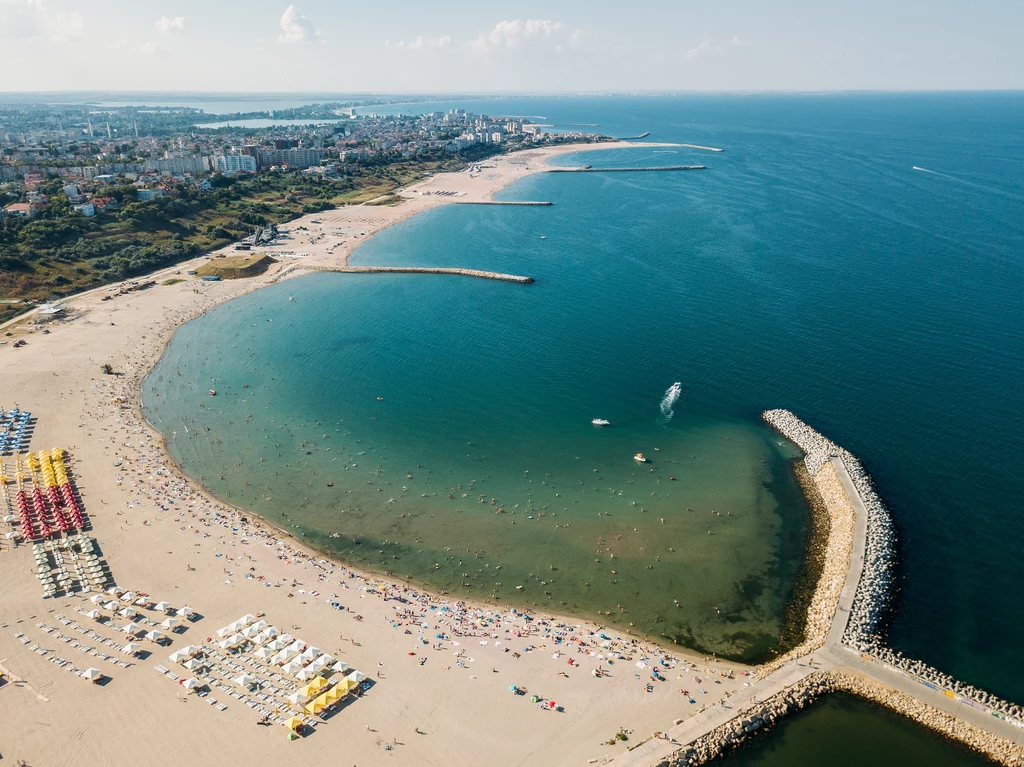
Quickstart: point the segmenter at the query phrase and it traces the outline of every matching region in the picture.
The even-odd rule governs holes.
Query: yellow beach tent
[[[298,716],[293,716],[288,719],[284,723],[287,728],[291,730],[295,730],[302,725],[304,720]]]

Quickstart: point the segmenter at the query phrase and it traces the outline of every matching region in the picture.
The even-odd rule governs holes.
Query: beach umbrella
[[[147,607],[153,605],[153,600],[148,597],[143,596],[136,599],[134,603],[136,606]]]
[[[188,679],[181,682],[182,686],[188,690],[192,690],[200,687],[204,684],[198,679],[194,677]]]
[[[94,668],[90,668],[81,672],[81,676],[91,682],[95,683],[101,680],[103,676],[99,669]]]
[[[335,702],[344,696],[344,692],[336,686],[329,689],[325,694],[328,702],[333,703]]]
[[[122,647],[121,652],[127,655],[133,655],[141,649],[141,644],[132,642],[130,642]]]
[[[190,657],[189,648],[182,648],[172,653],[169,657],[169,661],[180,663]]]
[[[132,622],[122,627],[122,629],[126,634],[133,635],[138,633],[142,628],[138,623]]]
[[[179,621],[174,618],[168,618],[161,622],[160,626],[166,630],[171,630],[178,626]]]
[[[171,603],[164,601],[160,601],[154,606],[153,610],[160,612],[164,612],[168,611],[172,607]]]
[[[103,609],[108,611],[115,612],[118,610],[119,606],[116,602],[108,601],[102,605]]]
[[[312,683],[308,683],[299,689],[299,693],[301,694],[301,699],[307,699],[319,692],[320,688]]]
[[[252,655],[262,660],[268,660],[272,654],[272,651],[264,647],[260,647],[255,650]]]
[[[87,617],[94,620],[98,620],[103,615],[99,610],[93,609],[83,614]]]
[[[313,660],[319,652],[316,648],[308,647],[299,655],[298,660],[303,663],[307,663]]]
[[[316,675],[317,671],[308,667],[300,668],[298,672],[294,675],[301,681],[306,681]],[[287,670],[287,667],[284,669]]]
[[[130,591],[128,591],[120,596],[121,601],[127,604],[133,601],[138,598],[138,595]]]
[[[302,663],[298,659],[288,662],[281,668],[286,672],[290,674],[294,674],[303,669]]]
[[[159,631],[151,630],[145,634],[145,638],[153,642],[159,643],[164,637]]]
[[[219,629],[215,632],[218,638],[223,638],[228,635],[233,633],[233,628],[229,625]]]
[[[233,679],[236,684],[246,689],[255,684],[257,680],[255,677],[246,673],[244,673]]]
[[[125,618],[133,618],[138,614],[133,608],[126,607],[118,611],[118,615],[119,615]]]
[[[331,663],[335,660],[334,656],[327,653],[322,654],[316,661],[323,661],[324,665]]]
[[[298,705],[300,701],[304,700],[309,696],[304,696],[301,691],[297,691],[287,696],[286,700],[293,705]]]
[[[326,707],[330,705],[333,701],[329,700],[326,693],[323,693],[315,699],[314,703],[319,705],[321,710]]]
[[[293,716],[284,721],[284,725],[289,729],[294,731],[295,730],[302,726],[304,720],[298,716]]]
[[[349,677],[355,682],[362,682],[367,678],[365,674],[357,670],[352,672]]]
[[[349,693],[359,685],[351,678],[344,678],[334,687],[344,693]]]
[[[89,601],[95,604],[99,604],[103,602],[104,598],[101,594],[97,594],[90,597]]]
[[[333,671],[341,673],[345,671],[349,668],[349,664],[343,661],[339,661],[333,665],[332,668]]]
[[[188,606],[184,606],[178,609],[177,614],[181,617],[188,618],[195,614],[195,610]]]

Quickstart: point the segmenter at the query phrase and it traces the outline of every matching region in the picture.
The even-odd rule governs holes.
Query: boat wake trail
[[[681,384],[677,381],[666,391],[660,403],[660,409],[665,422],[670,421],[674,414],[673,406],[677,401],[681,392]]]
[[[911,168],[916,171],[924,172],[933,175],[982,191],[988,192],[1019,201],[1024,201],[1024,197],[993,187],[974,182],[948,174],[920,167],[915,165]]]

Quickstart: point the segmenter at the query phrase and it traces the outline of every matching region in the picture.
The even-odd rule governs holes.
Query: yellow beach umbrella
[[[315,690],[317,691],[321,690],[329,684],[326,679],[320,676],[316,676],[310,681],[310,685],[315,686]]]
[[[320,688],[316,686],[311,682],[298,689],[300,693],[303,698],[310,698],[318,692]]]
[[[339,682],[334,689],[339,689],[343,695],[349,692],[357,686],[357,683],[353,680],[349,678],[346,678]]]
[[[284,723],[287,728],[291,730],[295,730],[302,725],[304,720],[298,716],[293,716],[288,719]]]
[[[305,705],[303,710],[308,714],[313,715],[317,713],[322,707],[317,708],[315,700]]]
[[[337,686],[335,686],[328,690],[325,694],[328,701],[333,703],[339,699],[344,696],[344,690]]]

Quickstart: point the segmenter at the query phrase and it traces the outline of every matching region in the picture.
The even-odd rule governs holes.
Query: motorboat
[[[644,456],[642,452],[639,452],[634,455],[634,459],[640,463],[646,463],[647,461],[646,457]]]
[[[597,418],[592,419],[592,424],[596,426],[606,426],[610,425],[610,421],[603,419]]]

